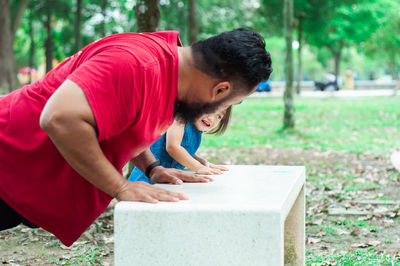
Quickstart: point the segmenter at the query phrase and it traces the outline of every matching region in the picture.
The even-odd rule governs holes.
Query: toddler
[[[197,173],[209,175],[216,174],[220,174],[224,171],[228,170],[226,167],[215,165],[200,157],[195,154],[199,147],[201,142],[202,133],[207,132],[220,135],[226,130],[231,114],[231,106],[223,111],[218,111],[215,113],[202,115],[194,124],[188,123],[183,123],[178,120],[176,120],[162,137],[153,144],[150,148],[157,160],[159,160],[163,167],[170,168],[184,169],[185,167]],[[148,177],[136,167],[135,167],[128,180],[131,181],[144,181],[153,184],[150,178]]]

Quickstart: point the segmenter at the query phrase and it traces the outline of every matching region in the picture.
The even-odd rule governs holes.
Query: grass
[[[379,232],[381,229],[379,227],[375,226],[373,226],[369,223],[363,220],[353,220],[349,219],[333,218],[331,221],[337,226],[347,230],[353,230],[356,228],[365,228],[369,230],[371,232]]]
[[[99,265],[99,261],[101,258],[101,256],[108,255],[111,251],[108,249],[104,247],[86,244],[85,246],[80,246],[74,254],[70,256],[66,256],[57,260],[58,259],[54,259],[50,256],[48,256],[48,259],[53,263],[59,265]]]
[[[234,106],[232,119],[228,129],[223,136],[206,135],[203,139],[203,148],[211,148],[232,147],[236,148],[267,145],[280,148],[289,148],[294,147],[306,149],[318,149],[323,150],[330,149],[355,153],[387,154],[391,150],[400,146],[400,97],[371,97],[367,98],[295,98],[295,114],[296,126],[294,130],[281,131],[283,111],[283,100],[279,98],[248,98],[240,105]]]
[[[382,254],[378,254],[374,252],[373,248],[366,250],[362,250],[352,251],[345,254],[334,254],[321,256],[312,254],[312,252],[307,252],[306,265],[319,265],[323,266],[328,265],[338,265],[365,266],[388,265],[400,265],[400,260],[393,257]]]

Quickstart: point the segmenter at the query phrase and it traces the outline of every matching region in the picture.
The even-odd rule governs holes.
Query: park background
[[[400,147],[400,99],[398,93],[400,66],[400,4],[398,0],[219,0],[139,0],[135,1],[101,0],[18,0],[0,0],[0,95],[5,94],[41,77],[48,71],[89,43],[107,35],[124,32],[178,30],[184,45],[239,27],[248,27],[257,31],[265,38],[267,50],[271,53],[274,71],[271,76],[271,92],[255,93],[240,105],[233,108],[232,122],[224,136],[205,135],[199,154],[215,163],[228,164],[306,165],[307,169],[307,218],[306,222],[307,244],[306,249],[307,265],[400,265],[400,201],[399,197],[400,177],[390,162],[390,154]],[[113,219],[111,206],[72,247],[67,248],[45,231],[20,227],[0,233],[0,257],[3,264],[113,265]],[[314,91],[314,81],[325,81],[330,73],[340,86],[340,91]]]

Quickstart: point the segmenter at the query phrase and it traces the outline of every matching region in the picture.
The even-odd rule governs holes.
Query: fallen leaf
[[[350,233],[350,232],[343,230],[339,228],[338,227],[337,232],[339,235],[349,235]]]
[[[352,244],[351,247],[356,248],[365,248],[371,246],[367,243],[354,243],[356,244]]]
[[[372,240],[367,243],[371,246],[376,246],[380,244],[381,242],[377,240]]]
[[[317,238],[308,237],[307,240],[307,244],[313,244],[321,242],[321,239]]]

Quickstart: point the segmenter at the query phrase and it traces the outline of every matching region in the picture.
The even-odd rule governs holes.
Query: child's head
[[[214,113],[202,115],[199,119],[196,120],[194,124],[196,128],[200,131],[209,131],[209,134],[214,134],[221,135],[226,129],[228,125],[230,119],[231,113],[231,106],[228,107],[228,108],[224,110],[220,110]]]

